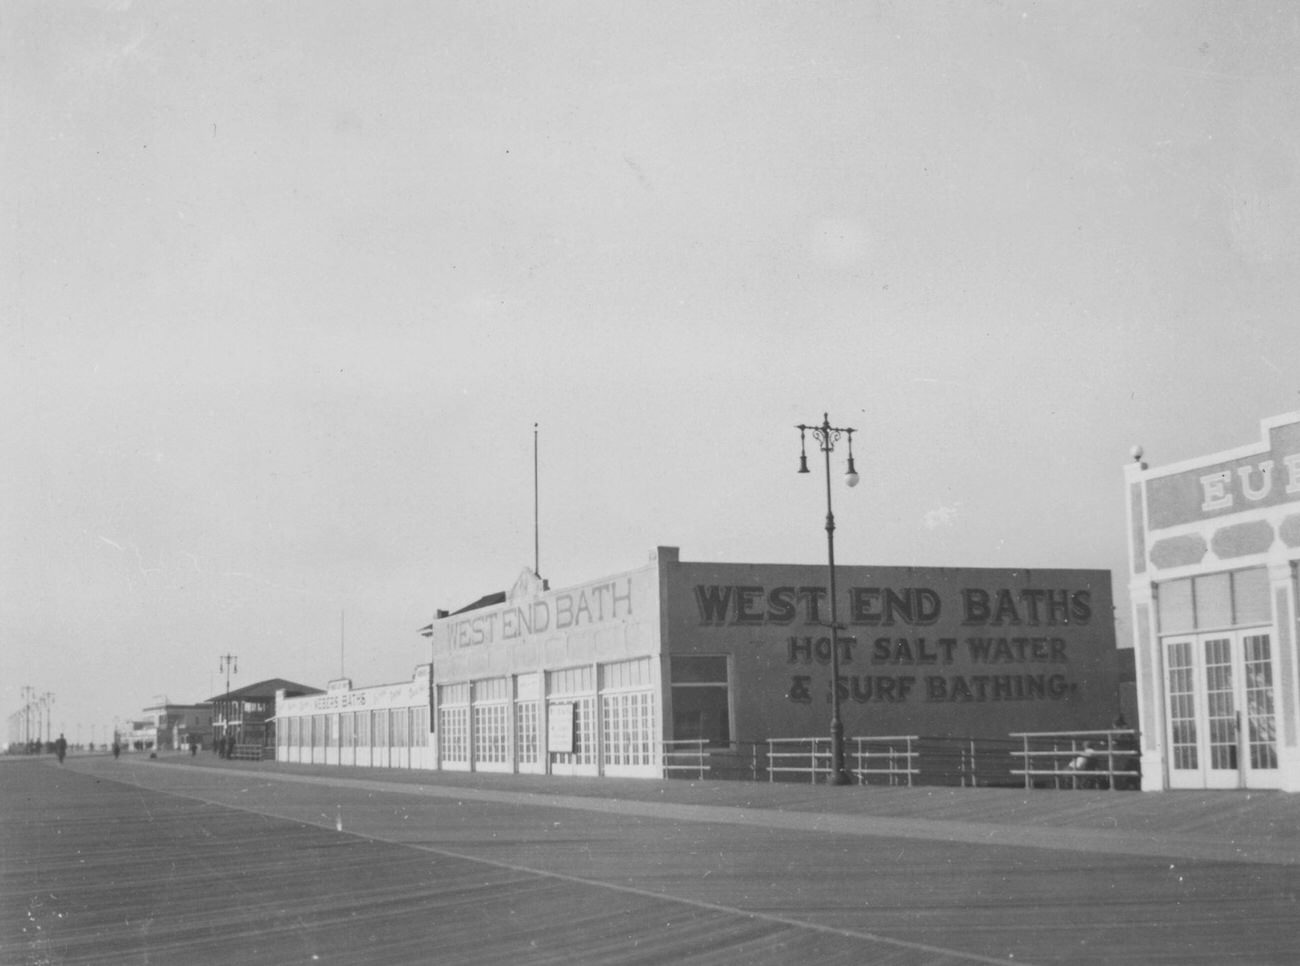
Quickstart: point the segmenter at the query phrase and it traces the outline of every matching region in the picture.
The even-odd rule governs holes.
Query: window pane
[[[1230,575],[1226,572],[1198,577],[1194,578],[1196,622],[1197,629],[1221,628],[1233,624],[1230,591]]]
[[[1266,568],[1255,568],[1248,570],[1237,572],[1232,575],[1235,615],[1235,624],[1241,625],[1270,623],[1272,618],[1269,580]]]
[[[727,660],[725,656],[717,657],[672,657],[671,662],[671,672],[672,682],[676,684],[697,682],[720,683],[727,681]]]
[[[1231,652],[1231,641],[1227,638],[1215,638],[1204,641],[1207,715],[1210,745],[1210,765],[1211,769],[1232,770],[1237,769],[1237,719],[1235,707]]]
[[[672,688],[673,714],[673,737],[677,740],[696,740],[703,739],[713,745],[725,745],[730,744],[728,691],[726,687],[692,687]]]
[[[1191,642],[1181,641],[1168,644],[1167,655],[1170,726],[1173,756],[1172,767],[1179,770],[1195,770],[1198,766],[1195,697],[1193,677]]]
[[[1160,584],[1158,588],[1158,609],[1160,634],[1180,633],[1192,630],[1194,626],[1191,584],[1189,578]]]

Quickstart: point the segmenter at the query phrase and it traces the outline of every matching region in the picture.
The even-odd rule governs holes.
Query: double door
[[[1272,638],[1269,628],[1196,634],[1164,639],[1167,708],[1166,717],[1169,778],[1170,788],[1263,788],[1280,786],[1278,759]]]

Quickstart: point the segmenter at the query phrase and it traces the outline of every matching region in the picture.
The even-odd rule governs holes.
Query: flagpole
[[[535,576],[540,577],[539,550],[539,512],[538,489],[539,478],[538,447],[538,425],[535,421],[534,426],[534,540],[535,548],[534,570]]]

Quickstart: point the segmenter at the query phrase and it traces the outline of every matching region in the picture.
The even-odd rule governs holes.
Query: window
[[[1157,588],[1157,609],[1160,634],[1167,636],[1194,631],[1267,624],[1272,620],[1269,579],[1266,567],[1239,571],[1215,573],[1161,583]]]
[[[678,740],[703,740],[712,746],[730,745],[729,679],[728,658],[724,656],[673,656],[670,663],[673,722],[673,739]]]
[[[470,762],[469,731],[469,705],[470,691],[468,683],[438,686],[439,704],[439,736],[441,759],[446,762],[465,763]]]
[[[413,740],[413,747],[427,747],[429,743],[429,709],[425,706],[421,706],[414,709]]]
[[[655,730],[654,693],[644,692],[602,694],[602,705],[604,736],[604,763],[610,765],[648,765],[653,763]]]
[[[1172,747],[1172,768],[1184,770],[1195,770],[1198,766],[1198,744],[1195,685],[1192,658],[1192,644],[1189,640],[1169,644],[1167,656]]]
[[[555,753],[552,758],[556,763],[574,765],[594,765],[596,761],[596,725],[595,668],[588,665],[548,673],[548,697],[556,702],[574,704],[574,751],[570,753]]]
[[[540,759],[538,712],[540,692],[539,675],[534,673],[515,676],[515,716],[516,760],[521,764],[536,764]]]
[[[538,705],[536,701],[517,704],[515,708],[516,725],[517,759],[520,764],[533,764],[539,761],[538,714]]]
[[[404,748],[409,747],[408,720],[405,708],[394,708],[388,712],[390,723],[390,748]]]
[[[601,674],[603,684],[601,698],[603,737],[603,760],[606,765],[648,765],[653,763],[656,738],[655,694],[653,688],[653,667],[650,657],[602,665]]]

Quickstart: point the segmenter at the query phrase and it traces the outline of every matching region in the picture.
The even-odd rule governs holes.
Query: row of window
[[[1157,610],[1160,632],[1164,635],[1270,623],[1272,615],[1270,600],[1270,583],[1267,569],[1260,567],[1237,571],[1216,573],[1163,582],[1157,587]]]
[[[572,713],[571,746],[567,727],[563,729],[566,741],[563,751],[552,747],[552,757],[556,765],[593,766],[597,763],[597,709],[599,700],[605,765],[652,765],[658,736],[653,659],[646,657],[596,666],[587,665],[548,672],[544,675],[546,699],[542,700],[542,676],[534,673],[440,686],[438,713],[440,752],[444,764],[510,765],[512,760],[524,766],[537,764],[540,758],[542,709],[547,708],[547,719],[564,723],[563,715]],[[597,680],[602,690],[597,696]]]
[[[397,748],[424,747],[429,744],[429,709],[424,706],[346,712],[289,717],[279,720],[278,736],[280,747],[345,748]]]

